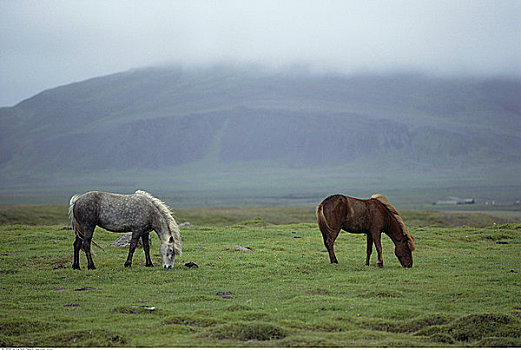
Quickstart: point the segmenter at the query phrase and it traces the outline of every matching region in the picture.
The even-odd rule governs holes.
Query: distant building
[[[475,200],[472,198],[464,199],[457,197],[450,196],[443,199],[444,200],[439,200],[433,203],[435,205],[456,205],[471,204],[475,204]]]

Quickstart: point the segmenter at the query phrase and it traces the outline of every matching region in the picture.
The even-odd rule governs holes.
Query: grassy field
[[[242,207],[217,207],[195,208],[181,208],[175,210],[175,216],[178,223],[187,222],[197,225],[230,225],[239,223],[245,220],[260,218],[270,224],[316,223],[315,206],[244,206]],[[408,225],[434,225],[442,227],[450,227],[466,225],[477,227],[484,227],[496,224],[514,223],[521,222],[521,210],[514,211],[512,207],[507,207],[508,210],[498,211],[499,210],[462,211],[460,206],[444,207],[445,210],[399,210]],[[14,224],[37,225],[70,225],[67,213],[68,207],[56,205],[35,205],[33,206],[0,206],[0,225]]]
[[[0,207],[0,345],[23,347],[196,347],[408,347],[521,346],[521,262],[519,258],[521,243],[521,224],[501,222],[501,216],[479,213],[404,211],[405,222],[416,239],[415,266],[411,269],[402,269],[394,256],[392,241],[383,235],[384,269],[377,268],[373,257],[371,266],[365,266],[365,236],[342,233],[335,244],[339,265],[329,264],[321,236],[313,220],[313,208],[228,208],[184,209],[176,211],[177,222],[190,221],[193,225],[182,227],[183,253],[171,271],[160,268],[157,236],[153,237],[152,251],[155,268],[145,268],[143,251],[135,251],[133,269],[123,268],[128,250],[109,246],[119,236],[97,228],[95,238],[107,251],[94,250],[97,270],[87,270],[83,252],[80,258],[81,271],[71,270],[73,232],[67,229],[66,207]],[[233,249],[234,245],[251,248],[251,253]],[[195,262],[199,268],[186,268],[188,262]],[[470,226],[450,227],[462,222]]]

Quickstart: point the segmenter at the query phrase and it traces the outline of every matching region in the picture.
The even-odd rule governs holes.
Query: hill
[[[228,178],[231,185],[257,183],[253,177],[259,176],[270,183],[318,172],[322,174],[315,182],[329,183],[328,169],[355,171],[357,178],[375,170],[400,176],[406,168],[409,175],[417,179],[433,172],[446,171],[453,179],[463,172],[485,174],[503,172],[506,179],[521,169],[521,81],[504,79],[437,78],[414,74],[366,75],[351,76],[321,75],[295,71],[271,71],[255,67],[212,66],[207,68],[189,69],[170,67],[140,69],[97,78],[47,90],[12,107],[0,109],[0,179],[3,189],[19,186],[156,184],[165,183],[187,185],[196,188]]]

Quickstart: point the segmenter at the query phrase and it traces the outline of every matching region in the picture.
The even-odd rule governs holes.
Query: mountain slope
[[[93,79],[45,91],[11,108],[0,108],[1,179],[5,186],[27,183],[39,183],[44,179],[58,179],[65,173],[80,173],[95,180],[100,171],[113,171],[173,168],[197,162],[210,169],[217,164],[224,165],[254,163],[301,169],[349,164],[354,161],[377,166],[381,164],[417,169],[460,168],[468,167],[484,169],[520,165],[521,159],[521,80],[440,79],[417,75],[357,76],[316,75],[293,72],[273,72],[251,67],[232,68],[223,66],[202,69],[154,68],[131,71]]]

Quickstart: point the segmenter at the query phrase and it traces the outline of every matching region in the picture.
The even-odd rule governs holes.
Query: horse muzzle
[[[164,264],[163,267],[169,269],[173,268],[173,265],[168,265]]]
[[[411,268],[412,267],[412,263],[408,263],[410,264],[403,264],[402,267],[407,268]]]

